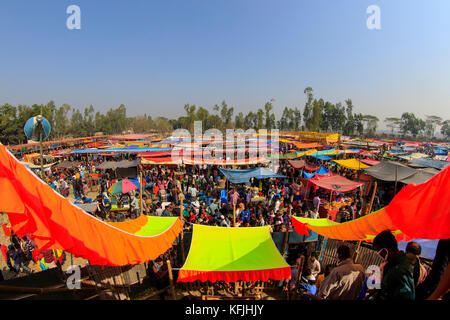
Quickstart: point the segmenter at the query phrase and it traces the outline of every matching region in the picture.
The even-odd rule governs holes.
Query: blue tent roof
[[[328,156],[324,155],[316,154],[312,154],[314,155],[310,155],[313,157],[320,160],[331,160],[332,158]]]
[[[433,150],[436,156],[437,155],[448,155],[448,150],[445,148],[434,148]]]
[[[246,183],[250,181],[250,178],[262,179],[267,178],[285,178],[287,176],[279,175],[270,170],[266,168],[259,168],[243,170],[239,170],[219,168],[219,169],[229,181],[236,184],[241,183]]]
[[[328,170],[322,166],[316,171],[317,172],[311,173],[303,172],[303,175],[305,179],[309,179],[314,177],[316,174],[321,175],[323,175],[329,172],[329,170]]]
[[[410,162],[414,164],[421,165],[425,167],[429,167],[438,169],[442,169],[446,167],[450,162],[437,160],[427,159],[414,159],[410,161]]]

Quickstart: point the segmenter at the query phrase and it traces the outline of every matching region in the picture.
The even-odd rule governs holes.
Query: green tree
[[[385,122],[387,127],[391,129],[391,134],[393,135],[395,130],[400,130],[402,122],[402,119],[394,117],[387,117],[389,118],[385,118],[384,122]]]
[[[441,130],[440,130],[442,135],[447,139],[450,139],[450,120],[446,120],[442,122]]]
[[[428,116],[427,114],[425,122],[426,124],[426,134],[430,139],[433,138],[436,127],[442,124],[442,118],[437,116],[432,115]]]
[[[376,116],[370,115],[363,115],[361,120],[366,124],[366,133],[374,135],[376,131],[377,125],[379,120]]]
[[[415,138],[419,133],[425,129],[426,125],[424,120],[417,118],[416,117],[413,113],[410,113],[406,112],[408,113],[403,113],[401,118],[402,122],[401,129],[404,135],[409,132]]]
[[[264,107],[265,109],[265,128],[268,130],[275,128],[275,117],[272,111],[273,109],[273,105],[269,102],[267,102]]]

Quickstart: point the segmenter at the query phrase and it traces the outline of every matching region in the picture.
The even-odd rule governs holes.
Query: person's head
[[[313,263],[317,258],[317,256],[315,252],[314,252],[310,254],[310,259]]]
[[[351,254],[350,249],[347,245],[343,244],[339,246],[337,250],[338,259],[341,261],[345,260],[351,257]]]
[[[391,231],[387,230],[381,232],[374,238],[373,242],[373,246],[379,255],[383,260],[388,260],[388,257],[398,252],[398,245],[396,240],[394,236]]]
[[[408,243],[405,250],[406,253],[410,253],[415,255],[416,256],[420,256],[421,252],[421,248],[420,244],[412,241]]]

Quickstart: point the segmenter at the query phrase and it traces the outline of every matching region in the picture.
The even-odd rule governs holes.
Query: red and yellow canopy
[[[385,208],[355,220],[343,223],[338,223],[325,219],[309,219],[293,217],[292,222],[297,232],[301,234],[307,234],[308,229],[326,237],[341,240],[370,240],[383,230],[390,230],[398,234],[397,239],[428,239],[433,240],[450,238],[450,198],[448,194],[450,187],[450,166],[425,183],[418,185],[410,184],[403,188]]]
[[[119,223],[106,223],[85,212],[57,193],[49,186],[43,182],[9,153],[4,146],[0,144],[0,193],[2,197],[0,204],[0,211],[7,213],[13,230],[18,236],[22,237],[27,234],[32,234],[39,249],[56,249],[65,251],[86,259],[92,264],[115,266],[137,264],[154,259],[170,248],[173,242],[182,229],[182,223],[178,218],[168,217],[152,217],[142,216],[136,220]]]

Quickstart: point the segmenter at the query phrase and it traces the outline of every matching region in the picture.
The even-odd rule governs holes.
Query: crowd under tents
[[[139,264],[156,258],[169,249],[176,238],[182,230],[182,223],[177,217],[153,217],[142,215],[134,220],[116,223],[106,223],[85,212],[57,193],[20,163],[8,152],[4,146],[0,144],[0,192],[6,201],[0,201],[0,211],[7,213],[13,230],[21,238],[28,234],[32,234],[35,242],[39,249],[56,249],[65,251],[88,260],[92,264],[116,266]]]
[[[291,279],[291,268],[284,260],[273,241],[268,227],[236,228],[217,227],[200,225],[194,225],[192,240],[188,256],[183,266],[179,271],[178,282],[208,281],[212,282],[221,281],[229,282],[244,281],[261,281]]]
[[[450,199],[447,194],[450,189],[450,168],[447,168],[426,182],[419,185],[410,184],[404,187],[394,198],[389,205],[382,209],[352,221],[339,223],[326,219],[312,219],[292,217],[292,222],[297,233],[307,235],[309,229],[325,237],[340,240],[372,240],[380,232],[387,230],[393,231],[398,240],[424,239],[433,240],[450,238]]]
[[[235,184],[251,182],[250,181],[251,178],[259,179],[274,178],[286,178],[286,176],[277,174],[274,172],[266,168],[259,168],[244,170],[219,168],[220,172],[224,175],[226,179]]]

